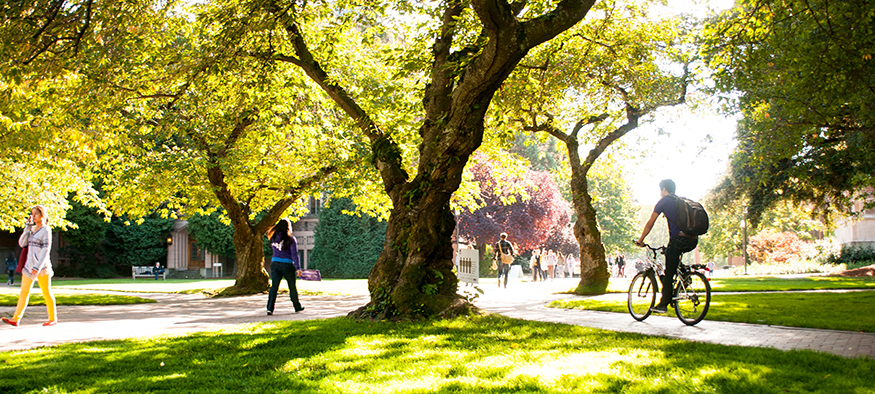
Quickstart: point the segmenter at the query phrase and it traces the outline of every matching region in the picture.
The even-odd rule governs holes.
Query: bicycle
[[[673,296],[671,304],[675,309],[677,317],[685,324],[691,326],[696,324],[704,318],[710,306],[711,288],[708,279],[699,271],[706,267],[701,264],[686,265],[680,262],[678,268],[677,273],[673,279]],[[628,311],[636,321],[642,321],[648,317],[656,301],[656,297],[660,292],[659,287],[661,282],[656,278],[664,276],[664,265],[657,257],[657,253],[665,254],[665,246],[654,248],[649,245],[643,244],[649,251],[643,261],[644,267],[633,278],[628,291]]]

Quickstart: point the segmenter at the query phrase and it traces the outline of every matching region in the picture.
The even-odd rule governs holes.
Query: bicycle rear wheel
[[[651,313],[650,309],[653,307],[656,297],[656,287],[653,274],[650,272],[639,272],[632,280],[628,293],[628,299],[627,304],[629,312],[635,320],[641,321],[647,318]]]
[[[676,306],[675,308],[677,317],[684,323],[691,326],[696,324],[704,318],[709,308],[710,302],[711,290],[710,285],[704,275],[698,272],[692,272],[684,276],[682,283],[678,283],[675,289],[676,299]]]

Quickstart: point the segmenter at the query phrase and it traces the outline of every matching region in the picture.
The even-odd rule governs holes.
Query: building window
[[[321,209],[322,201],[321,203],[321,198],[315,198],[311,196],[309,198],[309,214],[312,215],[318,215],[319,211]]]
[[[199,247],[196,243],[191,243],[191,255],[190,259],[193,261],[203,261],[205,260],[204,249]]]

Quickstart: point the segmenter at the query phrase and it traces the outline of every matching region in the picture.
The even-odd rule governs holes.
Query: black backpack
[[[686,198],[672,195],[676,203],[678,220],[676,224],[682,232],[688,235],[695,236],[703,235],[708,231],[709,225],[709,220],[707,212],[701,204]]]

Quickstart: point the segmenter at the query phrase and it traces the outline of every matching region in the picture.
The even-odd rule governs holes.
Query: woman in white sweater
[[[42,326],[51,326],[57,324],[57,318],[55,304],[55,298],[51,290],[51,279],[53,272],[50,257],[51,244],[52,240],[51,229],[48,225],[47,208],[38,204],[31,209],[31,217],[19,240],[19,246],[28,247],[27,260],[22,270],[22,277],[21,290],[15,313],[12,319],[2,318],[3,322],[17,327],[20,320],[23,316],[29,300],[30,291],[34,281],[38,281],[46,303],[49,320]]]

